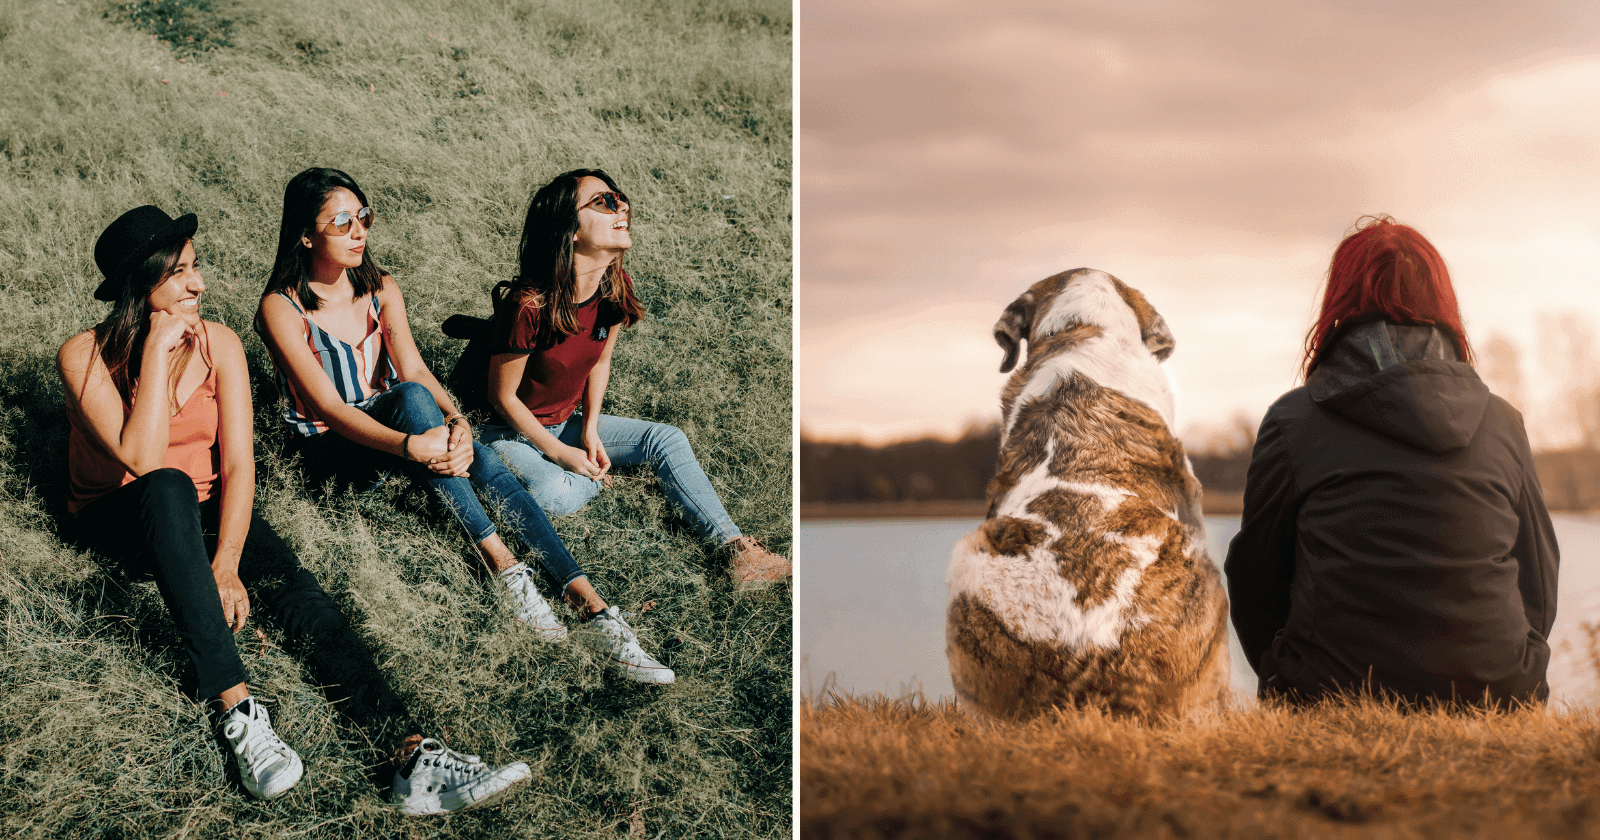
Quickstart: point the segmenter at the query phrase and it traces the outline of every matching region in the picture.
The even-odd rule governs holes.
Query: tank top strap
[[[305,318],[306,314],[302,306],[292,297],[282,290],[276,293],[286,300]]]

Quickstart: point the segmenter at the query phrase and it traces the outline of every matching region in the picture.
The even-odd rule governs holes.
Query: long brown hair
[[[579,169],[560,174],[534,194],[527,212],[519,249],[519,275],[508,284],[498,284],[494,292],[496,311],[507,301],[539,306],[537,321],[540,347],[547,347],[579,331],[576,272],[574,262],[574,235],[579,229],[577,198],[579,181],[585,177],[597,177],[626,201],[626,197],[610,176],[598,169]],[[601,301],[596,330],[619,324],[630,327],[643,317],[643,308],[633,293],[631,281],[623,267],[623,257],[620,253],[604,272],[597,293]]]
[[[154,288],[171,274],[190,240],[183,239],[154,253],[131,272],[108,316],[93,328],[97,350],[125,404],[131,404],[139,380],[143,347],[149,328],[149,295]],[[178,352],[171,367],[167,391],[171,411],[178,411],[177,390],[179,381],[195,348],[195,341],[188,341]]]
[[[315,221],[330,193],[339,188],[348,189],[364,207],[370,206],[365,194],[349,175],[339,170],[328,168],[312,168],[300,172],[288,182],[285,191],[278,246],[273,268],[262,294],[263,298],[273,293],[292,289],[304,310],[311,311],[318,309],[321,302],[310,286],[311,268],[310,253],[301,240],[315,230]],[[373,261],[370,249],[363,251],[360,265],[345,271],[356,299],[380,290],[384,271]]]
[[[1307,377],[1321,363],[1340,327],[1363,316],[1378,316],[1393,323],[1431,325],[1442,328],[1454,341],[1462,361],[1473,362],[1452,284],[1442,256],[1418,231],[1387,216],[1368,216],[1357,221],[1356,230],[1339,243],[1332,260],[1319,317],[1306,336],[1302,373]]]

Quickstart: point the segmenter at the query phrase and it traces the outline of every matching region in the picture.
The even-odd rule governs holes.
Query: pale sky
[[[1344,2],[925,2],[805,0],[800,9],[800,420],[807,434],[874,441],[954,432],[997,415],[1001,354],[990,333],[1003,307],[1036,280],[1081,265],[1103,269],[1142,291],[1172,327],[1178,346],[1167,366],[1179,396],[1178,430],[1194,445],[1241,413],[1253,422],[1294,381],[1302,344],[1333,247],[1361,214],[1385,213],[1416,227],[1439,248],[1451,270],[1471,341],[1481,354],[1494,335],[1509,339],[1520,350],[1521,402],[1535,447],[1570,445],[1577,431],[1564,397],[1575,383],[1600,383],[1600,365],[1553,342],[1600,328],[1600,8],[1591,3]],[[1504,377],[1480,365],[1497,393],[1511,390]]]

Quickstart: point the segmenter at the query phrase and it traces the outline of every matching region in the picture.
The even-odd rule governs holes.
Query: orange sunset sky
[[[1277,396],[1291,387],[1323,274],[1337,241],[1361,214],[1386,212],[1429,236],[1448,262],[1484,379],[1524,410],[1535,448],[1570,446],[1600,420],[1593,410],[1600,379],[1600,311],[1600,4],[1427,2],[897,2],[889,0],[803,0],[799,12],[800,121],[799,413],[806,435],[874,441],[957,432],[968,423],[997,417],[1000,353],[990,334],[1001,309],[1033,281],[1079,265],[1107,270],[1146,294],[1178,339],[1168,370],[1178,393],[1179,433],[1198,446],[1239,415],[1254,423]]]

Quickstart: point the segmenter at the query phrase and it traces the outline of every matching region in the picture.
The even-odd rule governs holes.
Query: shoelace
[[[620,610],[613,616],[611,608],[596,615],[596,620],[604,630],[613,630],[628,642],[637,642],[637,635],[629,625],[622,619]]]
[[[274,755],[282,756],[281,743],[268,721],[256,719],[253,715],[250,719],[236,718],[229,721],[224,731],[225,736],[231,741],[237,740],[242,729],[247,733],[243,739],[237,742],[234,748],[235,754],[243,755],[253,774],[260,770],[266,759]]]
[[[453,784],[472,779],[488,771],[487,765],[483,764],[478,756],[468,756],[457,752],[441,745],[438,750],[427,752],[421,760],[422,763],[431,765],[445,771],[448,777],[441,789],[447,788]]]

